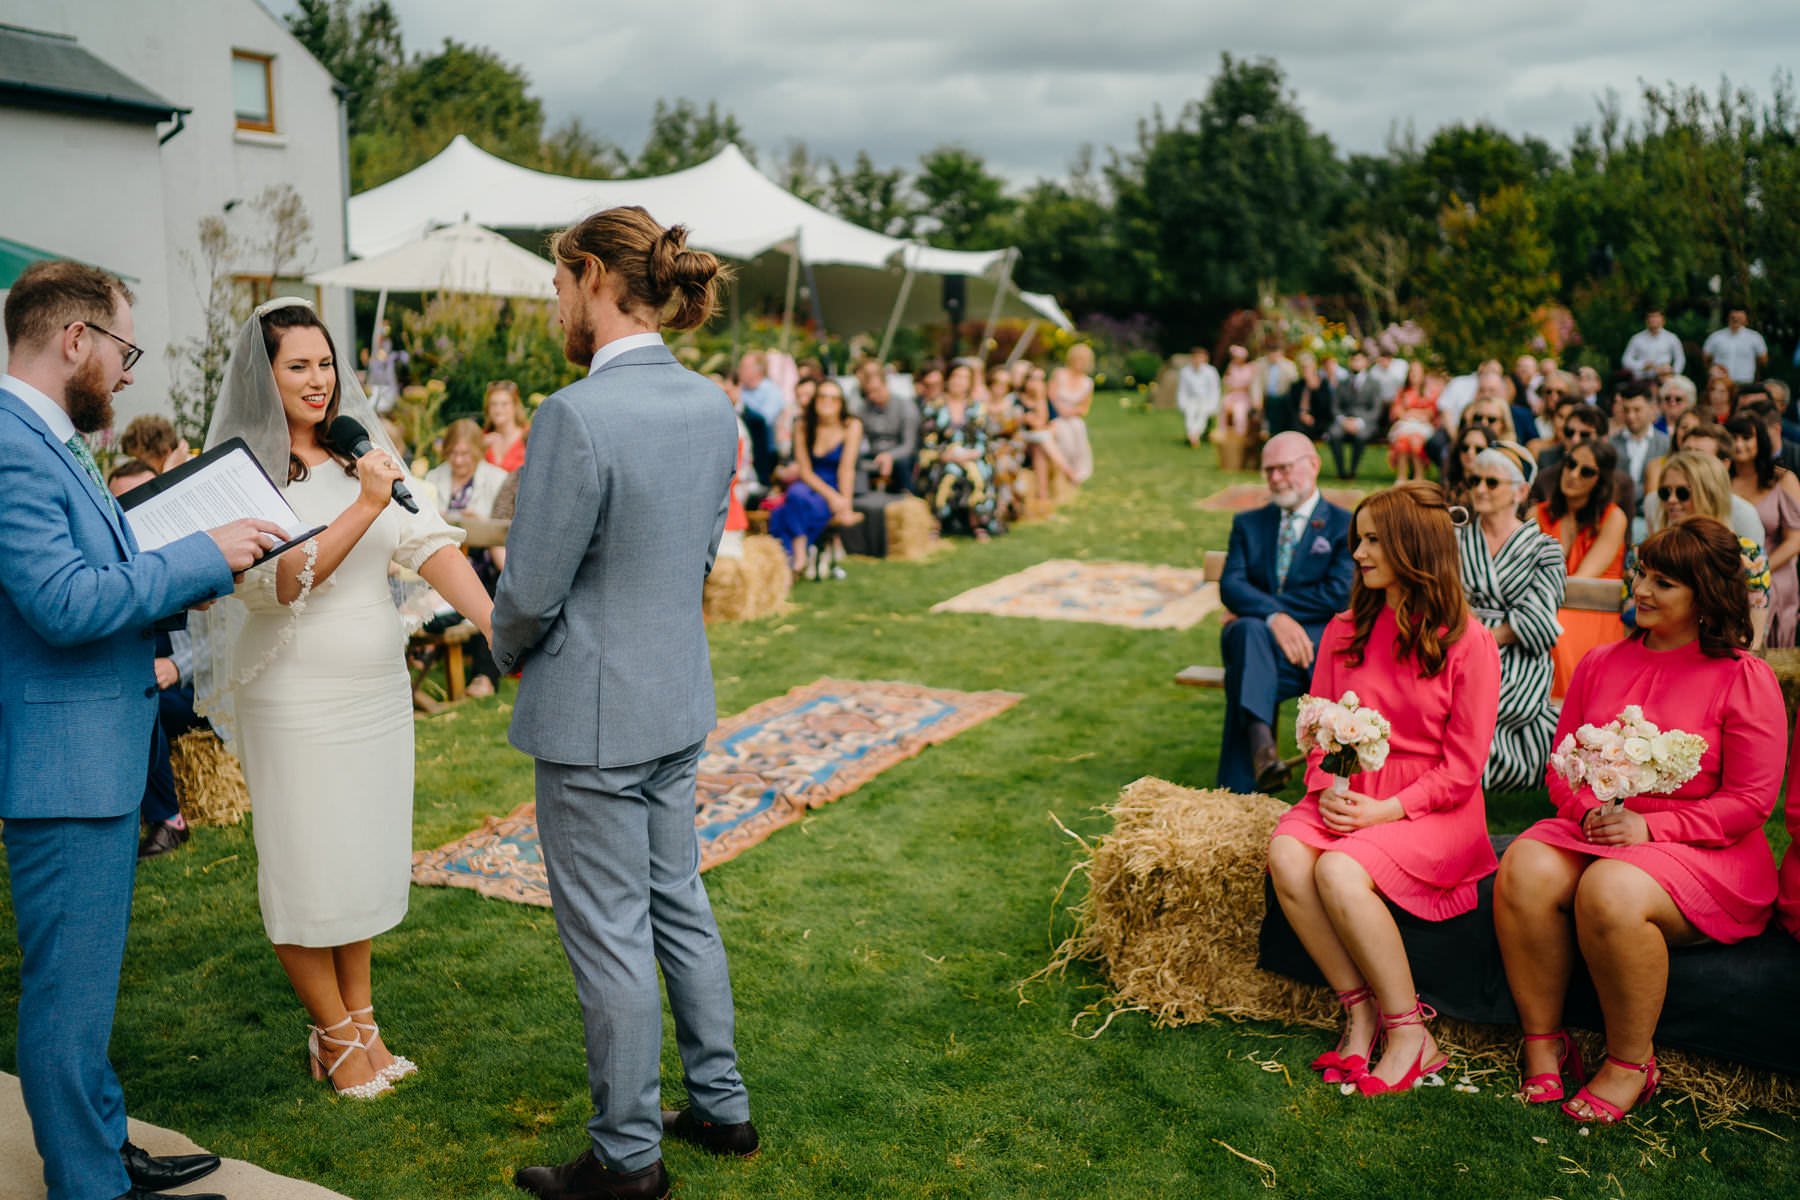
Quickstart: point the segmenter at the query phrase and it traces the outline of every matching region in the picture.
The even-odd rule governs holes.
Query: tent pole
[[[385,287],[380,290],[371,335],[370,348],[372,357],[375,350],[380,345],[382,324],[389,292]]]
[[[1039,322],[1033,319],[1027,326],[1006,361],[1006,366],[1010,368],[1023,358],[1034,338]]]
[[[987,361],[991,336],[997,321],[1006,290],[1010,285],[1014,262],[1018,252],[1016,247],[1009,247],[1004,256],[1001,276],[988,312],[982,335],[979,353],[983,362]]]
[[[906,269],[898,295],[877,354],[878,361],[886,365],[903,311],[909,298],[915,276],[913,267],[909,264]]]
[[[785,353],[789,351],[798,284],[801,248],[800,243],[800,230],[796,228],[793,246],[791,251],[786,290],[783,329],[781,340],[781,350]]]

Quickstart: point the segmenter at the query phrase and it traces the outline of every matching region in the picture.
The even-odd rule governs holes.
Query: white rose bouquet
[[[1348,789],[1348,775],[1357,770],[1371,771],[1381,769],[1389,755],[1390,723],[1378,711],[1362,706],[1354,691],[1347,691],[1339,701],[1333,701],[1310,695],[1301,696],[1295,730],[1300,750],[1309,752],[1316,747],[1325,750],[1320,767],[1333,775],[1332,793],[1341,795]]]
[[[1628,797],[1670,793],[1695,778],[1708,744],[1703,737],[1677,730],[1664,731],[1645,719],[1641,706],[1626,707],[1613,721],[1601,726],[1585,724],[1564,738],[1550,758],[1551,767],[1573,787],[1588,786],[1602,803],[1602,813],[1611,814]]]

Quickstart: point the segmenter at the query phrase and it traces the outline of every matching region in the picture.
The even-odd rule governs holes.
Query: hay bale
[[[1088,846],[1089,857],[1071,870],[1088,874],[1089,894],[1070,908],[1077,926],[1034,979],[1062,973],[1079,961],[1099,965],[1111,992],[1082,1018],[1107,1010],[1146,1012],[1159,1027],[1198,1023],[1220,1016],[1242,1020],[1267,1020],[1336,1029],[1338,1009],[1330,991],[1260,970],[1256,965],[1259,931],[1264,912],[1265,847],[1286,804],[1265,796],[1244,796],[1218,790],[1196,791],[1147,777],[1128,785],[1109,809],[1114,831]],[[1696,1103],[1703,1127],[1726,1123],[1751,1108],[1800,1112],[1800,1080],[1681,1051],[1658,1051],[1666,1086]],[[1515,1029],[1446,1019],[1433,1023],[1434,1036],[1463,1066],[1478,1063],[1504,1078],[1516,1068],[1519,1032]],[[1587,1035],[1583,1052],[1592,1063],[1603,1051],[1598,1035]]]
[[[203,826],[238,825],[250,810],[250,799],[240,764],[211,730],[203,728],[189,732],[174,740],[171,746],[171,762],[179,803],[184,817],[191,824]]]
[[[887,505],[884,511],[887,539],[887,558],[891,560],[923,559],[929,552],[938,526],[925,502],[917,497],[905,496]]]
[[[774,538],[753,534],[744,538],[742,557],[717,559],[706,582],[703,595],[703,616],[705,620],[748,620],[772,615],[782,610],[792,585],[792,569],[787,557]]]
[[[1214,437],[1219,469],[1227,471],[1240,471],[1253,469],[1255,457],[1260,453],[1261,439],[1253,434],[1248,435],[1224,430]]]

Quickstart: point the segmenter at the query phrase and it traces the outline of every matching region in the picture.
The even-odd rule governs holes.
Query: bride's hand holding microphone
[[[378,515],[394,500],[394,485],[406,479],[406,473],[389,453],[379,448],[374,448],[358,457],[355,464],[360,487],[357,503],[364,506],[373,514]]]

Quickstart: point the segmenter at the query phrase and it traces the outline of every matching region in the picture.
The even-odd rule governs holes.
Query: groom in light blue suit
[[[546,400],[536,415],[494,610],[493,653],[502,668],[524,670],[510,731],[512,744],[537,758],[537,817],[555,916],[584,1014],[593,1116],[588,1147],[570,1163],[521,1169],[515,1182],[546,1200],[658,1200],[670,1191],[659,1148],[665,1132],[715,1153],[748,1156],[759,1148],[734,1047],[734,1013],[725,955],[698,868],[696,768],[717,714],[701,608],[703,587],[721,539],[737,454],[737,422],[723,391],[681,365],[663,344],[659,327],[694,328],[712,311],[717,260],[684,248],[685,230],[664,230],[640,207],[597,213],[556,237],[556,281],[567,357],[590,373]],[[690,1108],[664,1114],[658,1102],[662,1012],[657,967],[666,983]]]
[[[129,1145],[121,1087],[107,1056],[130,910],[136,860],[137,821],[158,710],[152,623],[223,594],[280,530],[264,522],[242,521],[141,553],[80,437],[111,422],[111,394],[129,383],[136,358],[129,290],[116,278],[80,263],[35,263],[18,277],[4,304],[9,373],[0,378],[0,816],[22,960],[16,1059],[50,1200],[142,1197],[191,1182],[218,1166],[210,1155],[158,1160]]]

